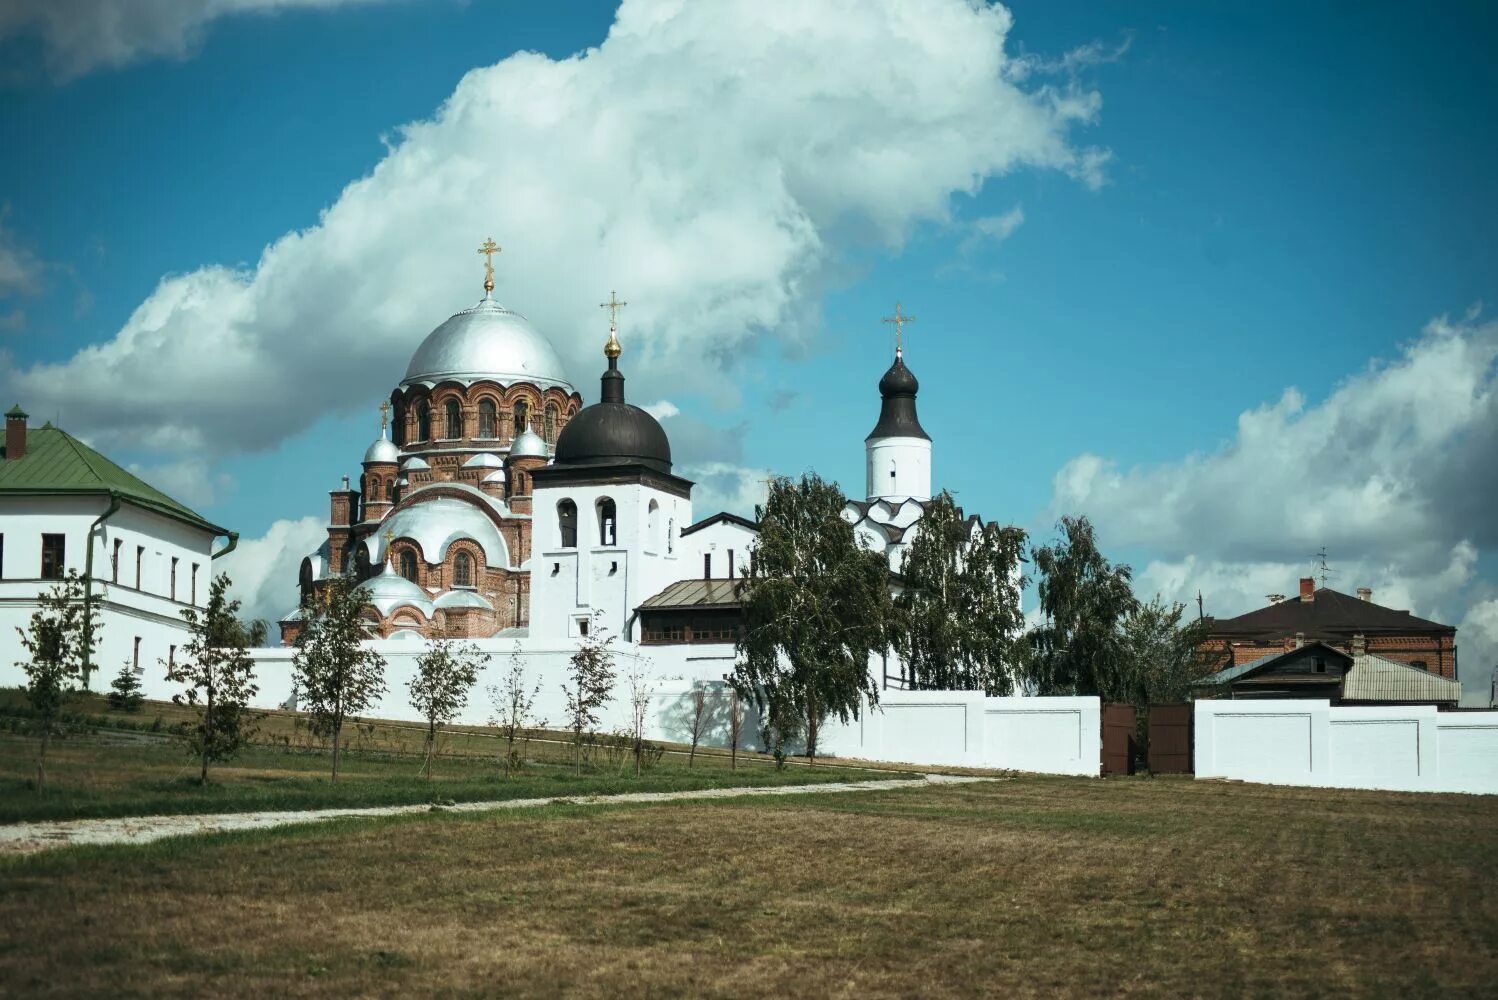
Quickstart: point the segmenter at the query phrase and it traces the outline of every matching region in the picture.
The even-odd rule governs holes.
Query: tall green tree
[[[98,594],[90,594],[77,570],[69,570],[66,575],[38,597],[38,605],[26,629],[17,629],[28,658],[17,663],[27,677],[25,691],[33,712],[39,740],[35,789],[42,791],[46,779],[45,760],[52,736],[56,734],[63,709],[86,680],[85,667],[97,645],[101,624],[97,612]]]
[[[222,573],[213,578],[205,608],[188,607],[181,612],[191,635],[180,659],[168,666],[167,680],[187,686],[184,694],[173,698],[197,708],[198,722],[189,732],[188,746],[200,762],[200,783],[207,784],[210,762],[232,759],[253,734],[253,723],[248,706],[259,688],[254,681],[254,664],[247,652],[248,633],[238,617],[241,602],[227,598],[230,578]]]
[[[466,704],[469,692],[476,683],[479,671],[487,664],[490,657],[471,643],[461,643],[446,639],[433,639],[416,662],[416,671],[408,683],[410,701],[427,723],[425,771],[428,781],[432,776],[432,764],[437,736],[441,727],[450,723]]]
[[[1093,526],[1085,516],[1066,516],[1057,525],[1062,537],[1052,544],[1035,548],[1031,554],[1038,574],[1038,596],[1044,622],[1030,632],[1023,674],[1037,695],[1096,695],[1110,701],[1127,700],[1131,692],[1130,661],[1122,639],[1122,623],[1138,606],[1131,588],[1131,568],[1125,564],[1113,565],[1098,551]]]
[[[347,719],[373,706],[386,691],[384,676],[386,662],[378,653],[362,645],[372,632],[363,615],[368,603],[365,593],[351,577],[336,577],[326,582],[297,640],[297,650],[293,659],[293,676],[299,704],[304,705],[317,732],[332,736],[332,780],[336,782],[339,772],[342,727]]]
[[[787,733],[800,729],[805,737],[808,760],[815,761],[819,731],[826,718],[856,718],[864,699],[876,704],[879,691],[869,671],[870,656],[886,651],[894,638],[888,567],[883,556],[860,547],[852,526],[842,516],[846,501],[836,486],[809,472],[796,481],[781,476],[771,480],[766,503],[756,508],[761,530],[743,597],[745,626],[731,683],[760,708],[768,732]]]
[[[1027,535],[1019,528],[964,519],[949,492],[943,491],[930,502],[902,562],[903,590],[896,599],[899,625],[896,645],[904,663],[908,682],[915,688],[954,690],[981,690],[998,697],[1012,694],[1014,645],[1024,626],[1019,597],[1024,581],[1019,569]]]
[[[1186,618],[1186,606],[1178,602],[1167,604],[1157,595],[1148,603],[1141,603],[1123,620],[1122,641],[1128,664],[1128,675],[1132,690],[1127,700],[1138,706],[1188,701],[1191,697],[1194,685],[1217,667],[1198,651],[1209,630],[1204,621]]]

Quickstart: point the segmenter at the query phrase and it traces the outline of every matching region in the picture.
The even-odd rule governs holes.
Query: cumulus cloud
[[[25,312],[17,307],[6,308],[5,300],[36,293],[40,288],[45,265],[30,248],[24,245],[12,230],[0,223],[0,330],[15,332],[25,327]],[[6,213],[0,209],[0,221]]]
[[[324,8],[382,0],[128,0],[13,0],[0,7],[0,42],[15,37],[36,37],[41,41],[48,70],[59,80],[68,80],[100,68],[118,68],[153,56],[184,58],[197,49],[208,23],[228,15],[272,13],[293,8]]]
[[[1268,593],[1292,594],[1299,578],[1312,574],[1310,554],[1325,545],[1336,574],[1327,585],[1347,593],[1370,586],[1378,603],[1458,626],[1463,680],[1469,701],[1480,686],[1484,700],[1491,662],[1498,657],[1498,635],[1479,564],[1498,544],[1498,522],[1490,502],[1498,488],[1498,324],[1471,313],[1459,320],[1436,319],[1392,361],[1373,364],[1314,405],[1292,387],[1276,401],[1241,414],[1234,437],[1216,451],[1173,463],[1125,469],[1099,455],[1083,455],[1067,463],[1054,478],[1050,513],[1086,513],[1110,546],[1143,549],[1153,557],[1136,575],[1136,591],[1193,603],[1199,591],[1210,615],[1233,616],[1264,605]]]
[[[233,485],[233,478],[226,473],[216,471],[205,460],[190,458],[182,461],[148,466],[132,463],[127,466],[130,472],[149,484],[190,507],[203,508],[212,505]]]
[[[621,329],[632,399],[708,390],[732,406],[739,344],[751,337],[803,343],[830,265],[850,243],[874,237],[895,248],[922,222],[948,223],[953,195],[975,192],[988,178],[1021,168],[1051,169],[1097,183],[1103,154],[1074,145],[1071,130],[1098,114],[1096,94],[1023,87],[1007,73],[1008,11],[965,2],[685,3],[626,0],[603,45],[563,60],[523,52],[467,74],[432,119],[405,126],[373,173],[350,184],[314,225],[278,239],[251,268],[213,266],[164,279],[113,338],[57,363],[13,374],[6,389],[41,409],[64,404],[74,424],[114,444],[199,454],[268,448],[332,410],[354,406],[359,393],[327,392],[330,371],[345,385],[381,389],[395,381],[418,340],[441,319],[477,298],[480,275],[472,249],[491,232],[506,249],[497,262],[499,298],[523,312],[555,342],[584,392],[602,366],[603,319],[595,306],[603,290],[616,287],[631,301]]]
[[[325,523],[314,516],[299,519],[284,519],[274,522],[263,537],[241,541],[236,549],[215,563],[214,572],[227,572],[232,581],[231,595],[242,602],[242,617],[268,620],[273,624],[296,606],[298,599],[298,570],[302,559],[327,539]],[[273,626],[270,638],[273,645],[280,641]]]
[[[699,520],[725,510],[749,518],[754,518],[756,505],[764,504],[767,494],[767,479],[772,474],[769,470],[747,467],[727,462],[709,462],[683,468],[682,474],[694,480],[693,501],[694,516]]]

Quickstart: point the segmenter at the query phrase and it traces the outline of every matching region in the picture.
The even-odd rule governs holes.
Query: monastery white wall
[[[204,606],[213,570],[211,560],[214,538],[207,532],[126,502],[93,534],[95,591],[101,597],[99,645],[94,658],[96,690],[106,686],[124,662],[137,663],[147,676],[189,640],[180,612],[191,606]],[[0,537],[3,541],[3,559],[0,563],[0,686],[19,686],[25,674],[17,664],[25,655],[17,630],[27,628],[41,593],[52,588],[54,581],[41,579],[41,537],[43,533],[65,535],[64,568],[85,572],[89,527],[109,507],[107,497],[11,497],[0,499]],[[117,573],[111,558],[117,540],[120,551]],[[175,597],[172,582],[172,559],[177,561]],[[136,572],[137,548],[142,549],[139,577]]]
[[[1220,777],[1274,784],[1418,791],[1498,793],[1498,712],[1439,712],[1432,706],[1333,707],[1325,700],[1197,701],[1195,707],[1195,757],[1197,777]]]
[[[679,567],[680,575],[666,582],[703,577],[705,569],[711,568],[711,578],[748,577],[751,550],[757,545],[758,533],[732,521],[723,520],[699,529],[680,539],[679,549],[681,560]]]
[[[1095,697],[988,697],[977,691],[882,691],[877,711],[864,711],[856,721],[827,724],[821,739],[823,753],[873,760],[913,764],[997,768],[1043,773],[1097,776],[1100,770],[1100,701]]]

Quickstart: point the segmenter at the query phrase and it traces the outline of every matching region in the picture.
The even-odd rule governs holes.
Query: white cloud
[[[261,538],[242,540],[235,550],[215,563],[214,572],[227,572],[232,580],[231,596],[242,601],[241,615],[246,618],[266,619],[272,623],[270,642],[276,645],[280,640],[273,624],[298,605],[298,571],[302,559],[320,545],[327,537],[326,525],[314,516],[295,520],[285,519],[275,521]]]
[[[1489,705],[1494,694],[1493,687],[1495,673],[1498,669],[1498,597],[1472,605],[1459,627],[1459,650],[1464,696],[1463,704],[1475,707],[1485,707]]]
[[[467,74],[433,119],[407,126],[373,173],[350,184],[315,225],[278,239],[251,268],[210,267],[164,279],[111,341],[11,376],[7,390],[40,411],[62,403],[74,424],[110,447],[121,444],[198,454],[265,448],[395,382],[422,335],[479,295],[474,246],[491,232],[506,249],[497,262],[500,298],[524,313],[555,341],[585,393],[602,365],[601,290],[617,287],[631,301],[621,331],[631,399],[708,389],[732,406],[741,343],[752,336],[804,340],[825,268],[870,232],[895,247],[925,220],[946,223],[953,194],[975,192],[987,178],[1024,167],[1053,168],[1095,183],[1102,158],[1071,144],[1070,129],[1097,114],[1095,94],[1022,89],[1007,76],[1008,11],[964,2],[685,3],[629,0],[602,46],[560,61],[525,52]],[[341,384],[368,392],[329,392],[333,371]]]
[[[1024,223],[1025,218],[1022,206],[1017,206],[1000,215],[979,217],[967,224],[967,234],[959,244],[959,253],[966,258],[987,245],[999,243],[1009,238]]]
[[[0,298],[26,294],[33,294],[39,290],[44,265],[30,249],[22,244],[13,232],[0,224]]]
[[[694,516],[699,520],[725,510],[749,518],[754,518],[756,505],[764,504],[767,494],[766,481],[771,474],[769,470],[748,467],[726,462],[711,462],[685,466],[680,470],[681,474],[695,482],[692,499]]]
[[[215,471],[207,461],[189,458],[182,461],[149,466],[132,463],[127,466],[130,472],[174,499],[190,507],[203,508],[214,504],[232,484],[232,477],[225,473]]]
[[[642,407],[645,411],[658,420],[664,420],[679,415],[681,411],[677,406],[668,400],[663,400]]]
[[[265,14],[296,8],[324,8],[382,0],[127,0],[11,0],[0,8],[0,41],[15,36],[37,36],[43,44],[47,66],[54,76],[64,81],[100,68],[118,68],[143,59],[158,56],[181,58],[190,55],[200,43],[207,24],[222,17],[237,14]]]

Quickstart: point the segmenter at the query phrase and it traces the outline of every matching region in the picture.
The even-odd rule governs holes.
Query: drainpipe
[[[218,552],[212,553],[210,561],[215,560],[234,551],[239,540],[239,533],[231,531],[226,533],[228,540],[228,544]]]
[[[109,491],[110,505],[91,525],[86,537],[84,612],[84,630],[87,635],[92,623],[92,598],[94,535],[105,521],[120,509],[121,501],[119,494],[114,491]],[[92,646],[85,648],[82,666],[82,680],[84,689],[87,689],[92,666]]]

